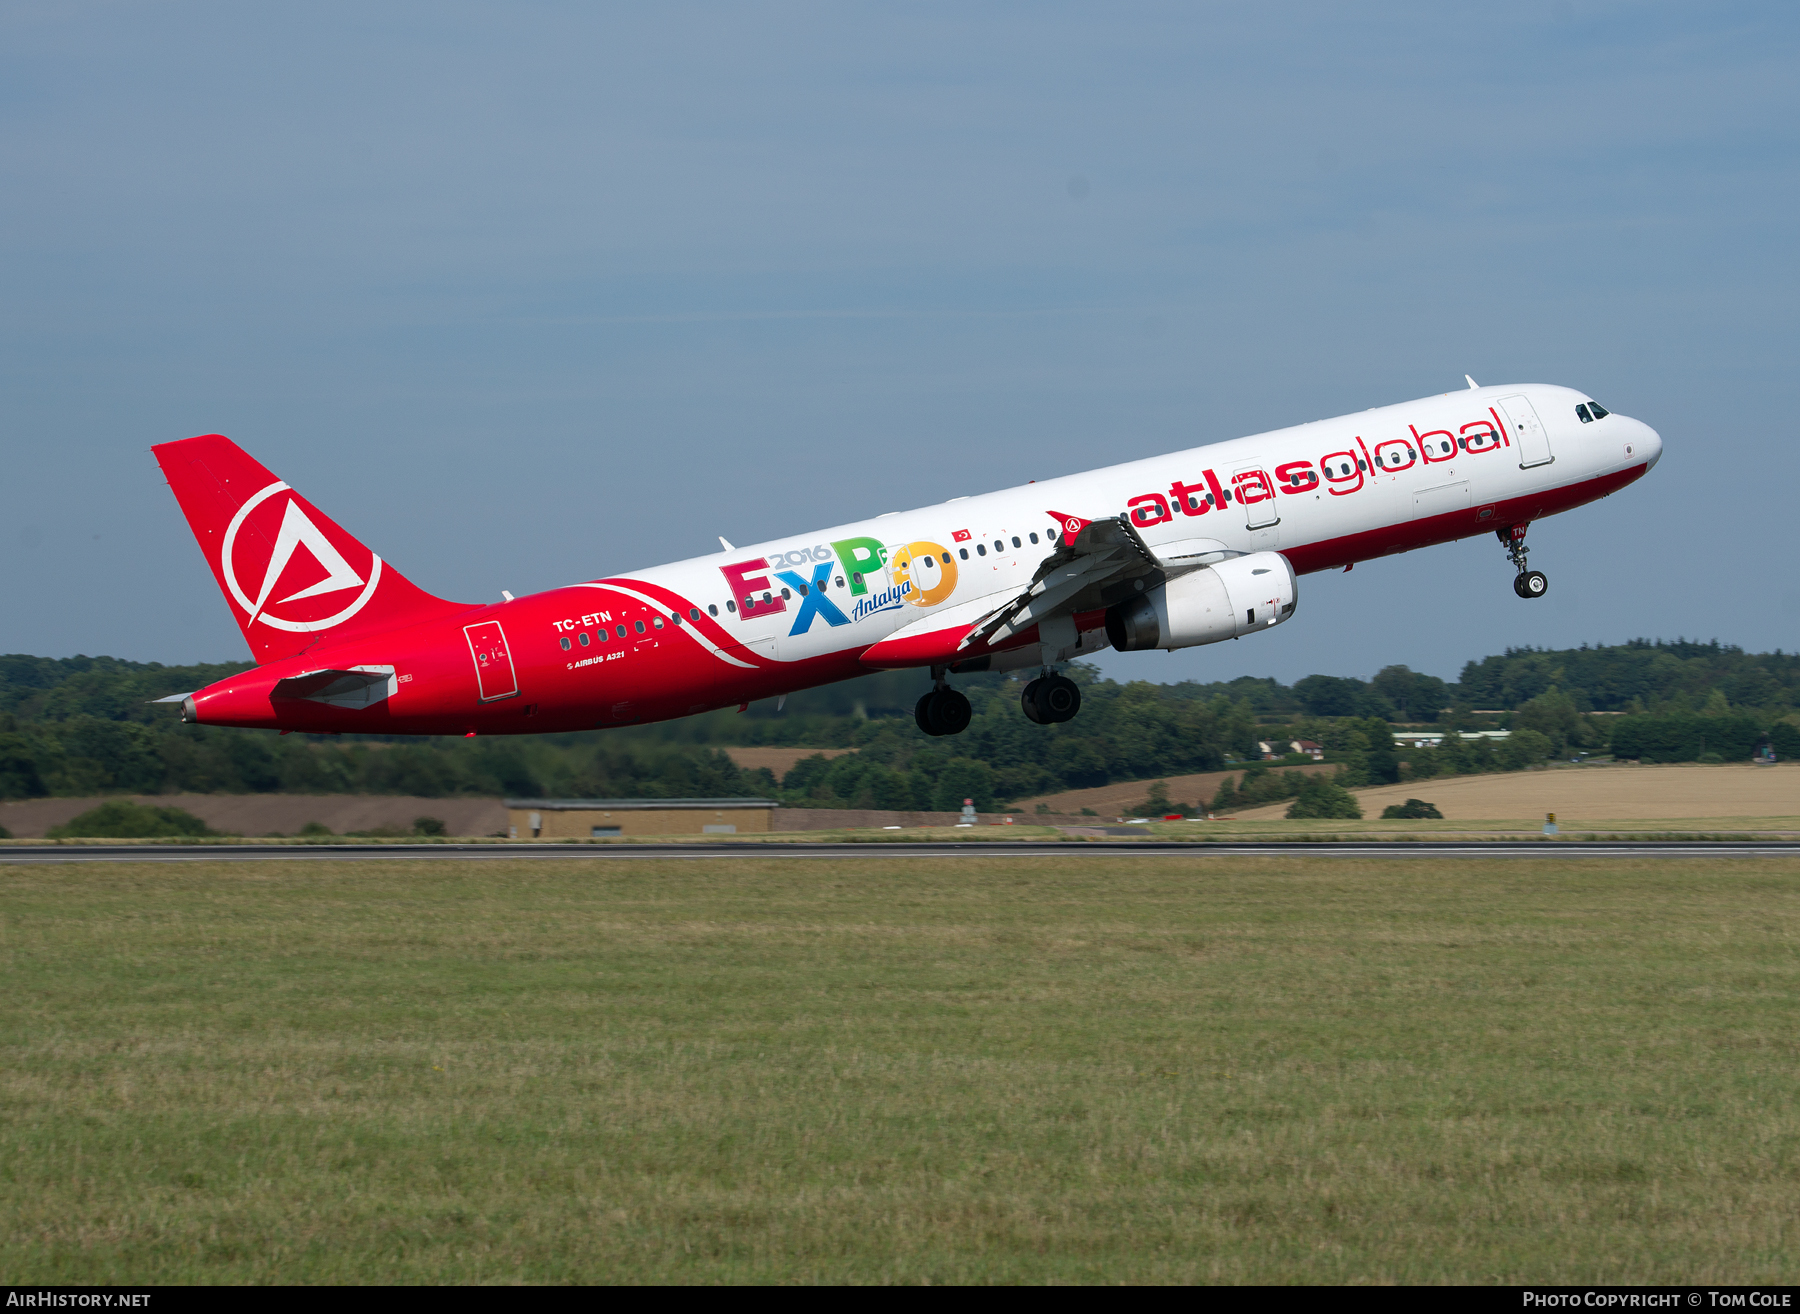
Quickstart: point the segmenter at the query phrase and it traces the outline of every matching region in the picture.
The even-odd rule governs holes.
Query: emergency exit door
[[[515,670],[501,625],[496,621],[463,627],[476,669],[480,702],[488,702],[514,696],[519,692]]]
[[[1246,515],[1246,528],[1252,530],[1264,529],[1280,523],[1274,485],[1266,472],[1259,466],[1247,465],[1236,468],[1232,473],[1231,492]]]
[[[1499,400],[1498,407],[1508,426],[1509,435],[1518,451],[1520,469],[1552,463],[1554,459],[1550,447],[1547,433],[1530,401],[1525,396],[1514,396]]]

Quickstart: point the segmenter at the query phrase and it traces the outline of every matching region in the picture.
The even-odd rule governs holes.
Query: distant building
[[[1311,740],[1297,739],[1288,741],[1258,741],[1258,752],[1263,760],[1276,760],[1287,755],[1303,755],[1322,761],[1324,753],[1322,746]]]
[[[1404,730],[1392,732],[1396,747],[1438,747],[1447,735],[1441,731]],[[1510,730],[1490,730],[1488,731],[1460,732],[1460,738],[1466,741],[1481,739],[1504,740],[1510,737]]]
[[[720,798],[712,799],[506,799],[510,839],[577,839],[655,835],[765,833],[771,831],[771,812],[780,805],[774,800],[755,798]]]

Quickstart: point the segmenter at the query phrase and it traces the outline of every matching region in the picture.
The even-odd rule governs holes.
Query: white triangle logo
[[[279,533],[251,617],[252,624],[269,601],[269,594],[278,581],[297,548],[303,546],[328,573],[325,579],[278,600],[280,604],[364,585],[363,580],[291,497],[287,502]]]

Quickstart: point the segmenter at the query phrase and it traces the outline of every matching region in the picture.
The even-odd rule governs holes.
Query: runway
[[[25,845],[0,848],[0,865],[145,862],[243,861],[438,861],[744,859],[767,858],[966,858],[1052,856],[1158,857],[1261,856],[1368,858],[1421,858],[1560,859],[1676,857],[1800,857],[1800,841],[1593,841],[1557,840],[1276,842],[1224,841],[1091,840],[1082,842],[1020,841],[817,843],[789,842],[747,843],[544,844],[122,845],[113,846]]]

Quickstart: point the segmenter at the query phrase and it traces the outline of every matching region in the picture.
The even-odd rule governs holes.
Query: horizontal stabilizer
[[[149,704],[172,703],[181,703],[193,695],[190,691],[189,693],[178,693],[152,700],[148,700]]]
[[[325,669],[285,678],[276,682],[271,691],[273,700],[307,700],[339,707],[366,707],[384,700],[390,695],[394,669],[390,666],[350,669]]]

